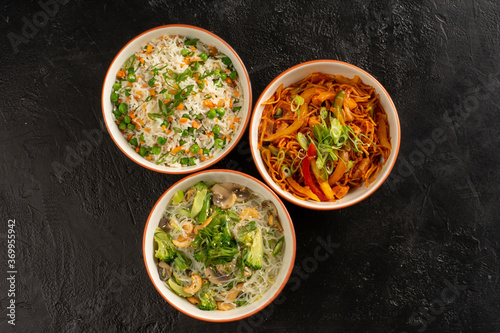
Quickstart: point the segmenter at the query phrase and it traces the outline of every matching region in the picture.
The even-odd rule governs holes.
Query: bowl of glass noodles
[[[305,208],[319,210],[330,210],[344,208],[364,200],[378,189],[389,175],[396,161],[400,144],[401,133],[399,120],[395,105],[384,87],[372,76],[360,68],[343,62],[331,60],[316,60],[297,65],[283,72],[268,85],[255,104],[250,126],[250,142],[253,159],[262,177],[271,188],[283,198]]]
[[[146,268],[153,284],[162,297],[175,308],[185,314],[200,320],[216,322],[225,322],[239,320],[257,313],[271,303],[279,294],[287,282],[293,268],[296,246],[294,228],[289,214],[279,197],[264,184],[255,178],[233,170],[208,170],[191,175],[172,185],[157,201],[148,218],[143,236],[143,252]]]

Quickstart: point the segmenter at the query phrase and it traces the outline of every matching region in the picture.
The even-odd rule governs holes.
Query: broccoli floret
[[[155,233],[154,238],[158,246],[158,248],[155,253],[155,257],[165,262],[170,263],[176,256],[176,251],[171,238],[166,232],[159,228],[157,228]]]
[[[199,309],[204,310],[214,310],[217,308],[217,304],[212,295],[209,291],[208,289],[203,289],[205,290],[200,291],[199,295],[200,299],[200,303],[198,305]]]
[[[263,242],[261,229],[254,230],[254,232],[252,245],[249,250],[248,254],[244,260],[246,265],[254,269],[262,269],[263,253]]]

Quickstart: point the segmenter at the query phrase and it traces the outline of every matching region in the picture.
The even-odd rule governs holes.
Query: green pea
[[[235,71],[231,71],[230,75],[229,76],[231,80],[235,80],[237,77],[237,72]]]
[[[166,139],[163,137],[158,137],[157,141],[159,145],[164,145],[166,143]]]
[[[128,68],[128,74],[134,74],[135,72],[135,68],[134,70],[133,66],[132,66]]]
[[[137,138],[134,138],[130,139],[129,143],[134,146],[137,146],[138,142],[137,143]]]
[[[133,74],[128,74],[127,77],[127,81],[131,82],[135,82],[136,80],[136,76]]]
[[[195,154],[199,152],[200,148],[197,144],[193,144],[192,146],[191,144],[190,151]]]
[[[131,121],[131,120],[130,116],[126,115],[125,115],[123,119],[125,123],[129,124]]]
[[[196,165],[195,160],[196,159],[193,155],[193,157],[189,158],[189,160],[188,164],[191,166],[192,166]]]
[[[123,103],[121,103],[118,108],[118,109],[122,114],[126,114],[128,110],[128,108],[127,104]]]
[[[183,165],[187,165],[189,163],[189,159],[186,157],[184,157],[180,159],[180,163]]]
[[[119,129],[121,130],[125,130],[127,128],[127,124],[123,122],[122,121],[119,125]]]
[[[155,146],[151,147],[151,152],[155,155],[159,155],[161,151],[161,148],[158,146]]]
[[[220,74],[222,80],[226,80],[227,78],[227,74],[224,72]]]
[[[202,60],[204,62],[208,59],[208,55],[207,54],[203,52],[203,54],[202,52],[199,56]]]
[[[217,107],[216,109],[216,113],[217,113],[219,117],[223,117],[225,114],[226,110],[222,107]]]
[[[183,114],[182,117],[185,118],[190,119],[190,115],[188,114]]]
[[[222,57],[222,62],[227,66],[231,65],[232,62],[231,62],[230,58],[226,57],[224,57],[223,59]]]
[[[186,142],[185,140],[184,140],[180,140],[180,142],[179,142],[182,147]]]
[[[185,137],[189,135],[189,132],[187,130],[183,130],[181,136],[181,137]]]
[[[184,57],[185,57],[189,54],[189,50],[188,49],[184,49],[181,51],[181,55]]]
[[[203,154],[207,155],[208,153],[209,155],[210,151],[208,148],[204,148],[203,150]]]
[[[147,155],[147,149],[144,147],[140,147],[139,154],[144,157],[145,156]]]
[[[114,112],[113,110],[113,113],[117,119],[122,115],[120,111],[119,110],[115,110]]]
[[[207,117],[210,119],[214,119],[216,116],[216,110],[214,109],[210,109],[207,114]]]
[[[132,130],[136,129],[135,128],[135,125],[133,124],[127,124],[127,129]]]
[[[117,102],[118,100],[118,94],[117,94],[114,92],[112,92],[110,96],[110,100],[113,102]]]
[[[224,141],[222,139],[218,138],[214,140],[214,146],[218,148],[221,148],[221,150],[224,146]]]
[[[118,83],[118,82],[113,85],[113,90],[116,91],[120,89],[121,87],[121,83]]]
[[[195,127],[189,127],[188,130],[189,135],[190,134],[194,134],[195,129],[193,128]]]
[[[220,127],[217,125],[215,125],[214,127],[213,125],[212,132],[217,135],[218,134],[220,133]]]

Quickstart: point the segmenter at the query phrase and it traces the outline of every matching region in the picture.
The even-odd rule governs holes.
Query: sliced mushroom
[[[220,184],[223,188],[224,187],[232,192],[236,195],[236,201],[239,202],[243,202],[249,198],[250,194],[250,192],[245,186],[229,182],[225,182]]]
[[[219,184],[215,184],[212,188],[211,190],[214,194],[214,196],[213,201],[215,205],[223,209],[228,209],[234,205],[236,199],[236,195],[231,191],[224,187]]]
[[[263,200],[261,204],[262,209],[266,210],[267,209],[271,209],[271,214],[275,216],[279,215],[277,209],[275,205],[272,201],[268,200]]]
[[[240,283],[239,283],[234,287],[232,288],[227,297],[228,300],[233,301],[237,298],[240,292],[242,291],[244,283],[242,282]]]
[[[165,281],[169,279],[172,273],[172,267],[166,263],[162,261],[159,261],[158,264],[158,271],[160,279],[160,280]]]
[[[213,283],[218,285],[228,283],[230,280],[231,279],[229,275],[222,275],[218,274],[210,267],[209,267],[205,269],[205,275],[208,277],[209,281]]]
[[[190,303],[195,304],[195,305],[200,303],[200,300],[198,298],[191,296],[189,297],[187,297],[187,299]]]
[[[161,218],[159,223],[158,227],[167,232],[172,229],[172,221],[169,219],[165,218]]]
[[[196,274],[191,274],[192,284],[189,286],[183,288],[183,291],[189,294],[194,294],[198,291],[199,291],[202,285],[202,280],[200,276]]]
[[[243,275],[246,277],[248,277],[252,275],[252,271],[249,267],[245,266]]]
[[[233,306],[232,304],[219,301],[217,303],[217,309],[222,311],[226,311],[231,310],[234,308],[234,304]]]
[[[220,264],[216,265],[216,270],[219,274],[220,275],[227,275],[232,273],[235,267],[236,266],[232,263],[227,263],[225,264]]]

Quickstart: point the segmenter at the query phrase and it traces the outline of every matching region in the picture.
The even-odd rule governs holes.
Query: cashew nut
[[[239,283],[234,287],[232,288],[227,297],[228,300],[233,301],[235,300],[241,291],[244,284],[242,281],[241,283]]]
[[[274,225],[273,216],[274,215],[269,215],[269,217],[268,222],[270,226],[273,226]]]
[[[226,311],[231,310],[235,307],[232,304],[226,303],[219,301],[217,303],[217,309],[222,311]]]
[[[192,233],[193,229],[193,227],[192,223],[187,223],[183,225],[182,228],[188,236]]]
[[[202,284],[202,280],[200,276],[196,274],[193,274],[191,275],[192,283],[190,286],[186,287],[183,288],[184,292],[191,294],[193,294],[195,293],[201,288]]]
[[[180,248],[188,247],[191,243],[192,240],[190,239],[186,239],[185,237],[181,236],[179,236],[177,240],[172,240],[172,243],[176,246]]]
[[[199,230],[203,229],[204,228],[212,221],[212,217],[208,217],[210,218],[207,218],[207,220],[205,220],[202,224],[195,227],[194,230],[195,235],[197,235]]]
[[[187,299],[190,303],[195,304],[199,304],[200,302],[201,301],[197,298],[192,296],[188,297],[187,298]]]

